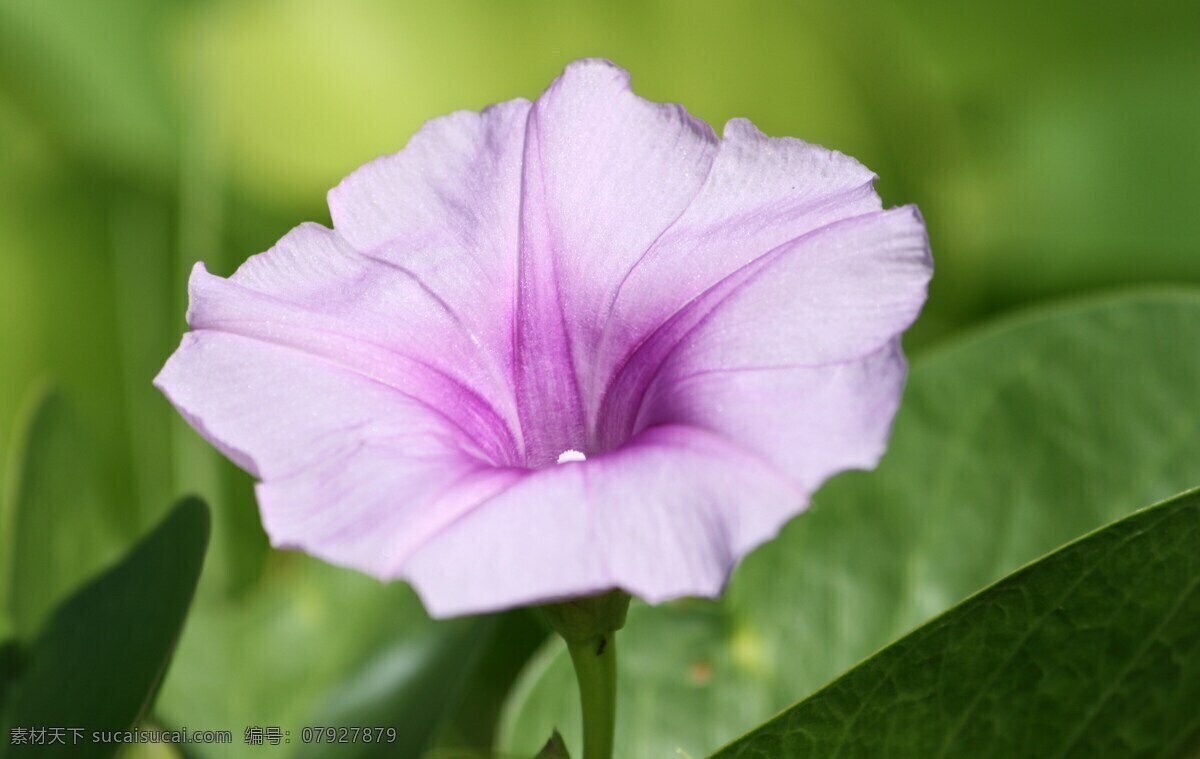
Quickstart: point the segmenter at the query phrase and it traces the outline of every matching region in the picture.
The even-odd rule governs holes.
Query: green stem
[[[616,703],[616,661],[615,634],[625,623],[631,596],[617,588],[594,596],[576,598],[539,607],[541,614],[548,625],[564,638],[573,662],[580,691],[583,721],[584,753],[582,759],[612,759],[613,753]]]
[[[613,753],[616,704],[616,661],[615,630],[586,640],[568,643],[568,649],[572,659],[578,682],[581,700],[583,723],[584,759],[612,759]]]

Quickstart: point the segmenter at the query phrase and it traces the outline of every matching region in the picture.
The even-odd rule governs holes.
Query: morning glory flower
[[[924,225],[914,206],[883,210],[870,171],[851,158],[795,139],[766,137],[746,120],[731,120],[720,135],[676,105],[655,104],[632,94],[626,72],[603,60],[576,61],[534,102],[519,99],[430,121],[398,152],[357,169],[328,194],[333,228],[304,223],[225,279],[197,264],[191,276],[187,333],[155,382],[199,433],[255,477],[262,519],[274,546],[296,549],[383,578],[409,580],[434,616],[448,616],[592,595],[617,587],[649,601],[719,593],[736,562],[803,509],[822,482],[839,471],[873,467],[884,450],[907,371],[899,339],[923,305],[931,264]]]

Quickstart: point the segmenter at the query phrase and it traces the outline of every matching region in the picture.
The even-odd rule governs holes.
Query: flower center
[[[586,454],[574,449],[569,449],[564,451],[558,456],[557,463],[561,464],[565,463],[586,461]]]

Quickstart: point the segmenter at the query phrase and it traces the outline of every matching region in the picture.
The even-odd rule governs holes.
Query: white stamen
[[[569,449],[560,454],[556,462],[560,464],[572,462],[580,462],[586,460],[585,454],[577,450]]]

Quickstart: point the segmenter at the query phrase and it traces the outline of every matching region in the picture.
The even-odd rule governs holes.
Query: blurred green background
[[[798,136],[854,155],[877,172],[886,204],[917,202],[928,221],[937,267],[929,304],[907,344],[913,354],[970,323],[1023,304],[1129,283],[1200,282],[1200,3],[885,2],[420,2],[284,0],[0,0],[0,449],[11,462],[28,400],[56,387],[72,433],[60,454],[75,511],[61,519],[90,526],[48,541],[46,601],[117,554],[184,493],[200,493],[214,508],[214,538],[196,606],[155,716],[166,724],[239,730],[249,724],[307,723],[326,705],[430,659],[420,635],[446,639],[458,635],[527,653],[537,643],[537,626],[518,615],[448,626],[430,625],[410,592],[268,549],[253,504],[252,483],[196,437],[149,384],[183,332],[186,274],[197,259],[223,275],[305,219],[329,223],[324,193],[361,162],[398,150],[426,118],[517,96],[534,97],[570,60],[606,56],[632,72],[635,89],[648,98],[678,102],[719,128],[729,117],[747,116],[769,134]],[[444,745],[479,743],[489,726],[452,724],[437,728]],[[497,690],[511,678],[519,661],[486,674]],[[477,684],[473,691],[491,710],[499,698]],[[11,490],[16,465],[9,463],[2,483]]]

